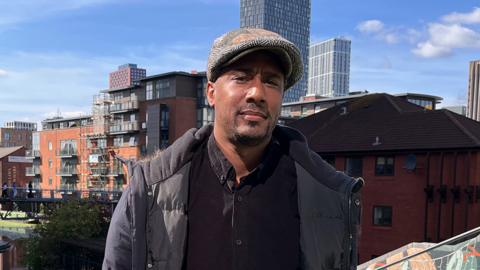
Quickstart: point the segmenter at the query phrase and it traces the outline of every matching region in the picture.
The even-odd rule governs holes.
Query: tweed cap
[[[299,81],[303,74],[303,64],[300,51],[294,44],[276,33],[262,29],[237,29],[229,32],[216,39],[212,45],[210,55],[207,66],[207,77],[209,81],[215,82],[219,76],[221,68],[229,65],[246,55],[257,50],[268,50],[276,54],[283,65],[283,69],[285,73],[285,90],[289,89]]]

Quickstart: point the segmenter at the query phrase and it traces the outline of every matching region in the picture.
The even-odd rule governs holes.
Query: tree
[[[67,247],[58,240],[63,239],[71,239],[101,237],[105,237],[107,233],[111,214],[107,206],[89,199],[78,199],[67,201],[61,204],[60,209],[52,210],[49,209],[45,211],[45,216],[41,224],[37,224],[29,238],[21,240],[27,243],[24,248],[25,256],[21,263],[33,270],[40,269],[57,269],[59,265],[60,259],[59,254]]]

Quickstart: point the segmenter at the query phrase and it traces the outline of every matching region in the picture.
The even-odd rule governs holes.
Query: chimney
[[[192,69],[191,74],[197,74],[199,73],[195,70],[193,70]]]

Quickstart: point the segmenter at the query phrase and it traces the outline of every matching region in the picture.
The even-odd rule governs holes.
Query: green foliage
[[[39,269],[57,269],[60,257],[59,254],[67,247],[58,240],[63,239],[71,239],[101,237],[105,237],[108,231],[109,219],[110,214],[107,206],[87,199],[80,200],[72,200],[62,203],[59,209],[44,211],[45,217],[41,224],[36,225],[34,230],[28,238],[21,240],[27,243],[24,248],[25,256],[21,263],[28,266],[28,269],[34,270]]]

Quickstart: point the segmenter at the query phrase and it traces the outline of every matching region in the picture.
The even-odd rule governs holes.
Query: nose
[[[259,74],[253,78],[250,83],[248,91],[246,97],[246,101],[248,102],[261,103],[265,102],[265,88],[262,82],[262,80],[260,74]]]

